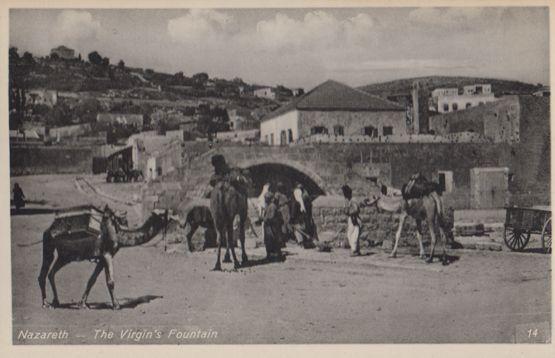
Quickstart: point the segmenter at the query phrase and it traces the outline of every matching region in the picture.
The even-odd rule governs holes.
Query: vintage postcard
[[[508,355],[530,348],[552,352],[550,49],[550,3],[472,5],[467,7],[410,3],[391,6],[369,2],[293,5],[173,3],[169,6],[124,2],[122,6],[37,4],[22,7],[12,2],[5,10],[5,124],[5,187],[11,203],[2,220],[10,228],[5,238],[7,308],[5,343],[11,347],[76,345],[93,346],[271,345],[275,349],[289,345],[349,344],[374,345],[502,344]]]

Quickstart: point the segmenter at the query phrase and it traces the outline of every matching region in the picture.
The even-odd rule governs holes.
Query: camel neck
[[[160,219],[152,215],[140,228],[128,230],[120,229],[117,234],[116,239],[120,247],[131,247],[141,245],[151,240],[160,232],[163,227]]]

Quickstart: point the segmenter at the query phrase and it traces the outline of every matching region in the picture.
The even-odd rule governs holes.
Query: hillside
[[[456,87],[460,89],[467,85],[488,83],[492,85],[492,90],[496,95],[507,94],[527,94],[532,92],[539,87],[536,85],[515,81],[476,77],[450,76],[428,76],[426,77],[417,77],[367,85],[359,87],[363,91],[386,98],[391,95],[396,94],[410,93],[412,86],[415,81],[419,82],[430,90],[443,87]]]

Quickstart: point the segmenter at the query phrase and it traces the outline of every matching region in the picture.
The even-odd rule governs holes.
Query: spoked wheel
[[[542,247],[545,253],[551,253],[551,241],[552,243],[551,234],[551,216],[545,223],[543,227],[541,236],[542,242]]]
[[[528,243],[530,238],[530,232],[524,232],[519,229],[509,227],[505,227],[504,240],[507,246],[513,251],[522,251]]]

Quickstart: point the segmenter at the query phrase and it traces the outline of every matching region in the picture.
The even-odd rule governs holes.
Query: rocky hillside
[[[426,77],[418,77],[403,79],[380,83],[366,85],[358,88],[369,93],[385,98],[391,95],[397,94],[410,93],[413,84],[416,80],[423,86],[431,90],[444,87],[456,87],[460,89],[464,86],[476,84],[492,84],[492,90],[496,95],[509,94],[528,94],[534,91],[541,86],[532,84],[515,81],[487,78],[454,76],[428,76]]]

